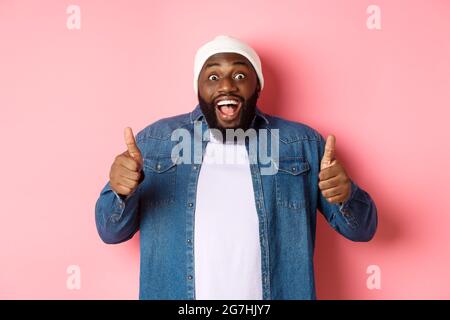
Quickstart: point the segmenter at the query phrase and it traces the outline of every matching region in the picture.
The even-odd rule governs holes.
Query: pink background
[[[445,0],[421,1],[354,0],[314,1],[111,1],[24,1],[0,0],[0,130],[3,146],[0,162],[1,173],[0,246],[0,299],[41,299],[136,299],[138,295],[139,248],[138,236],[126,243],[114,246],[103,244],[97,234],[94,221],[94,206],[100,191],[106,182],[113,157],[124,150],[123,127],[131,126],[135,133],[158,118],[191,111],[197,102],[192,87],[193,58],[197,47],[219,34],[233,35],[251,44],[261,55],[266,83],[259,105],[267,112],[312,125],[324,135],[336,134],[338,156],[344,163],[351,177],[373,196],[379,211],[379,230],[373,241],[368,243],[353,243],[339,236],[320,217],[315,261],[318,297],[324,299],[450,298],[450,209],[449,204],[450,124],[450,2]],[[366,9],[371,3],[380,6],[382,29],[378,31],[366,28]],[[71,3],[81,7],[81,30],[68,30],[66,9]],[[68,290],[66,267],[77,264],[81,269],[81,290]],[[381,270],[381,290],[369,290],[366,286],[368,265],[378,265]]]

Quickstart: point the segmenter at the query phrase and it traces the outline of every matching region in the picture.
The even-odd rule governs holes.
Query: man
[[[200,102],[192,112],[157,121],[138,133],[135,139],[130,128],[125,129],[126,151],[116,157],[110,171],[110,179],[102,191],[96,205],[96,225],[102,241],[113,244],[127,241],[140,229],[140,299],[315,299],[313,260],[317,208],[336,231],[352,241],[369,241],[377,229],[377,209],[370,196],[350,179],[343,166],[335,157],[335,139],[332,135],[325,141],[317,131],[303,124],[289,121],[262,113],[256,104],[264,83],[260,59],[252,48],[237,39],[225,36],[219,36],[200,48],[195,56],[194,77],[194,89]],[[228,133],[234,130],[241,132],[254,132],[253,139],[230,139]],[[269,144],[277,146],[271,150],[268,163],[264,158]],[[200,162],[197,155],[191,153],[195,149],[200,150]],[[256,140],[258,153],[252,145]],[[263,171],[269,166],[276,169]]]

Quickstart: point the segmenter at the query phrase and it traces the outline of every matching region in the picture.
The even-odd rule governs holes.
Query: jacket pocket
[[[299,156],[293,157],[280,157],[278,167],[278,171],[275,176],[276,190],[276,196],[277,206],[287,208],[293,210],[300,210],[306,206],[307,188],[307,175],[310,170],[310,165],[303,157]]]
[[[176,191],[177,164],[173,162],[171,156],[166,157],[148,158],[144,158],[144,169],[146,178],[145,181],[146,185],[143,189],[142,196],[143,196],[142,200],[147,206],[154,207],[166,206],[169,205],[175,201]]]

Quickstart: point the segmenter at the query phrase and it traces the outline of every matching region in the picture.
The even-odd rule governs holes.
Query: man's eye
[[[237,74],[235,77],[235,79],[240,80],[244,79],[245,78],[245,74],[241,73]]]
[[[211,75],[207,78],[210,80],[213,80],[214,81],[218,79],[219,78],[215,75]]]

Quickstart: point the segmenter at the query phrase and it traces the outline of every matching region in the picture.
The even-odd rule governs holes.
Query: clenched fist
[[[110,186],[117,194],[125,196],[129,195],[136,189],[139,184],[142,173],[143,160],[142,155],[137,145],[131,128],[126,127],[124,133],[125,142],[127,146],[127,150],[115,158],[110,170]]]
[[[323,196],[331,203],[337,203],[344,202],[349,198],[351,191],[351,182],[344,168],[336,158],[335,160],[335,143],[336,139],[333,135],[329,135],[326,141],[324,155],[321,161],[319,177],[319,187]]]

